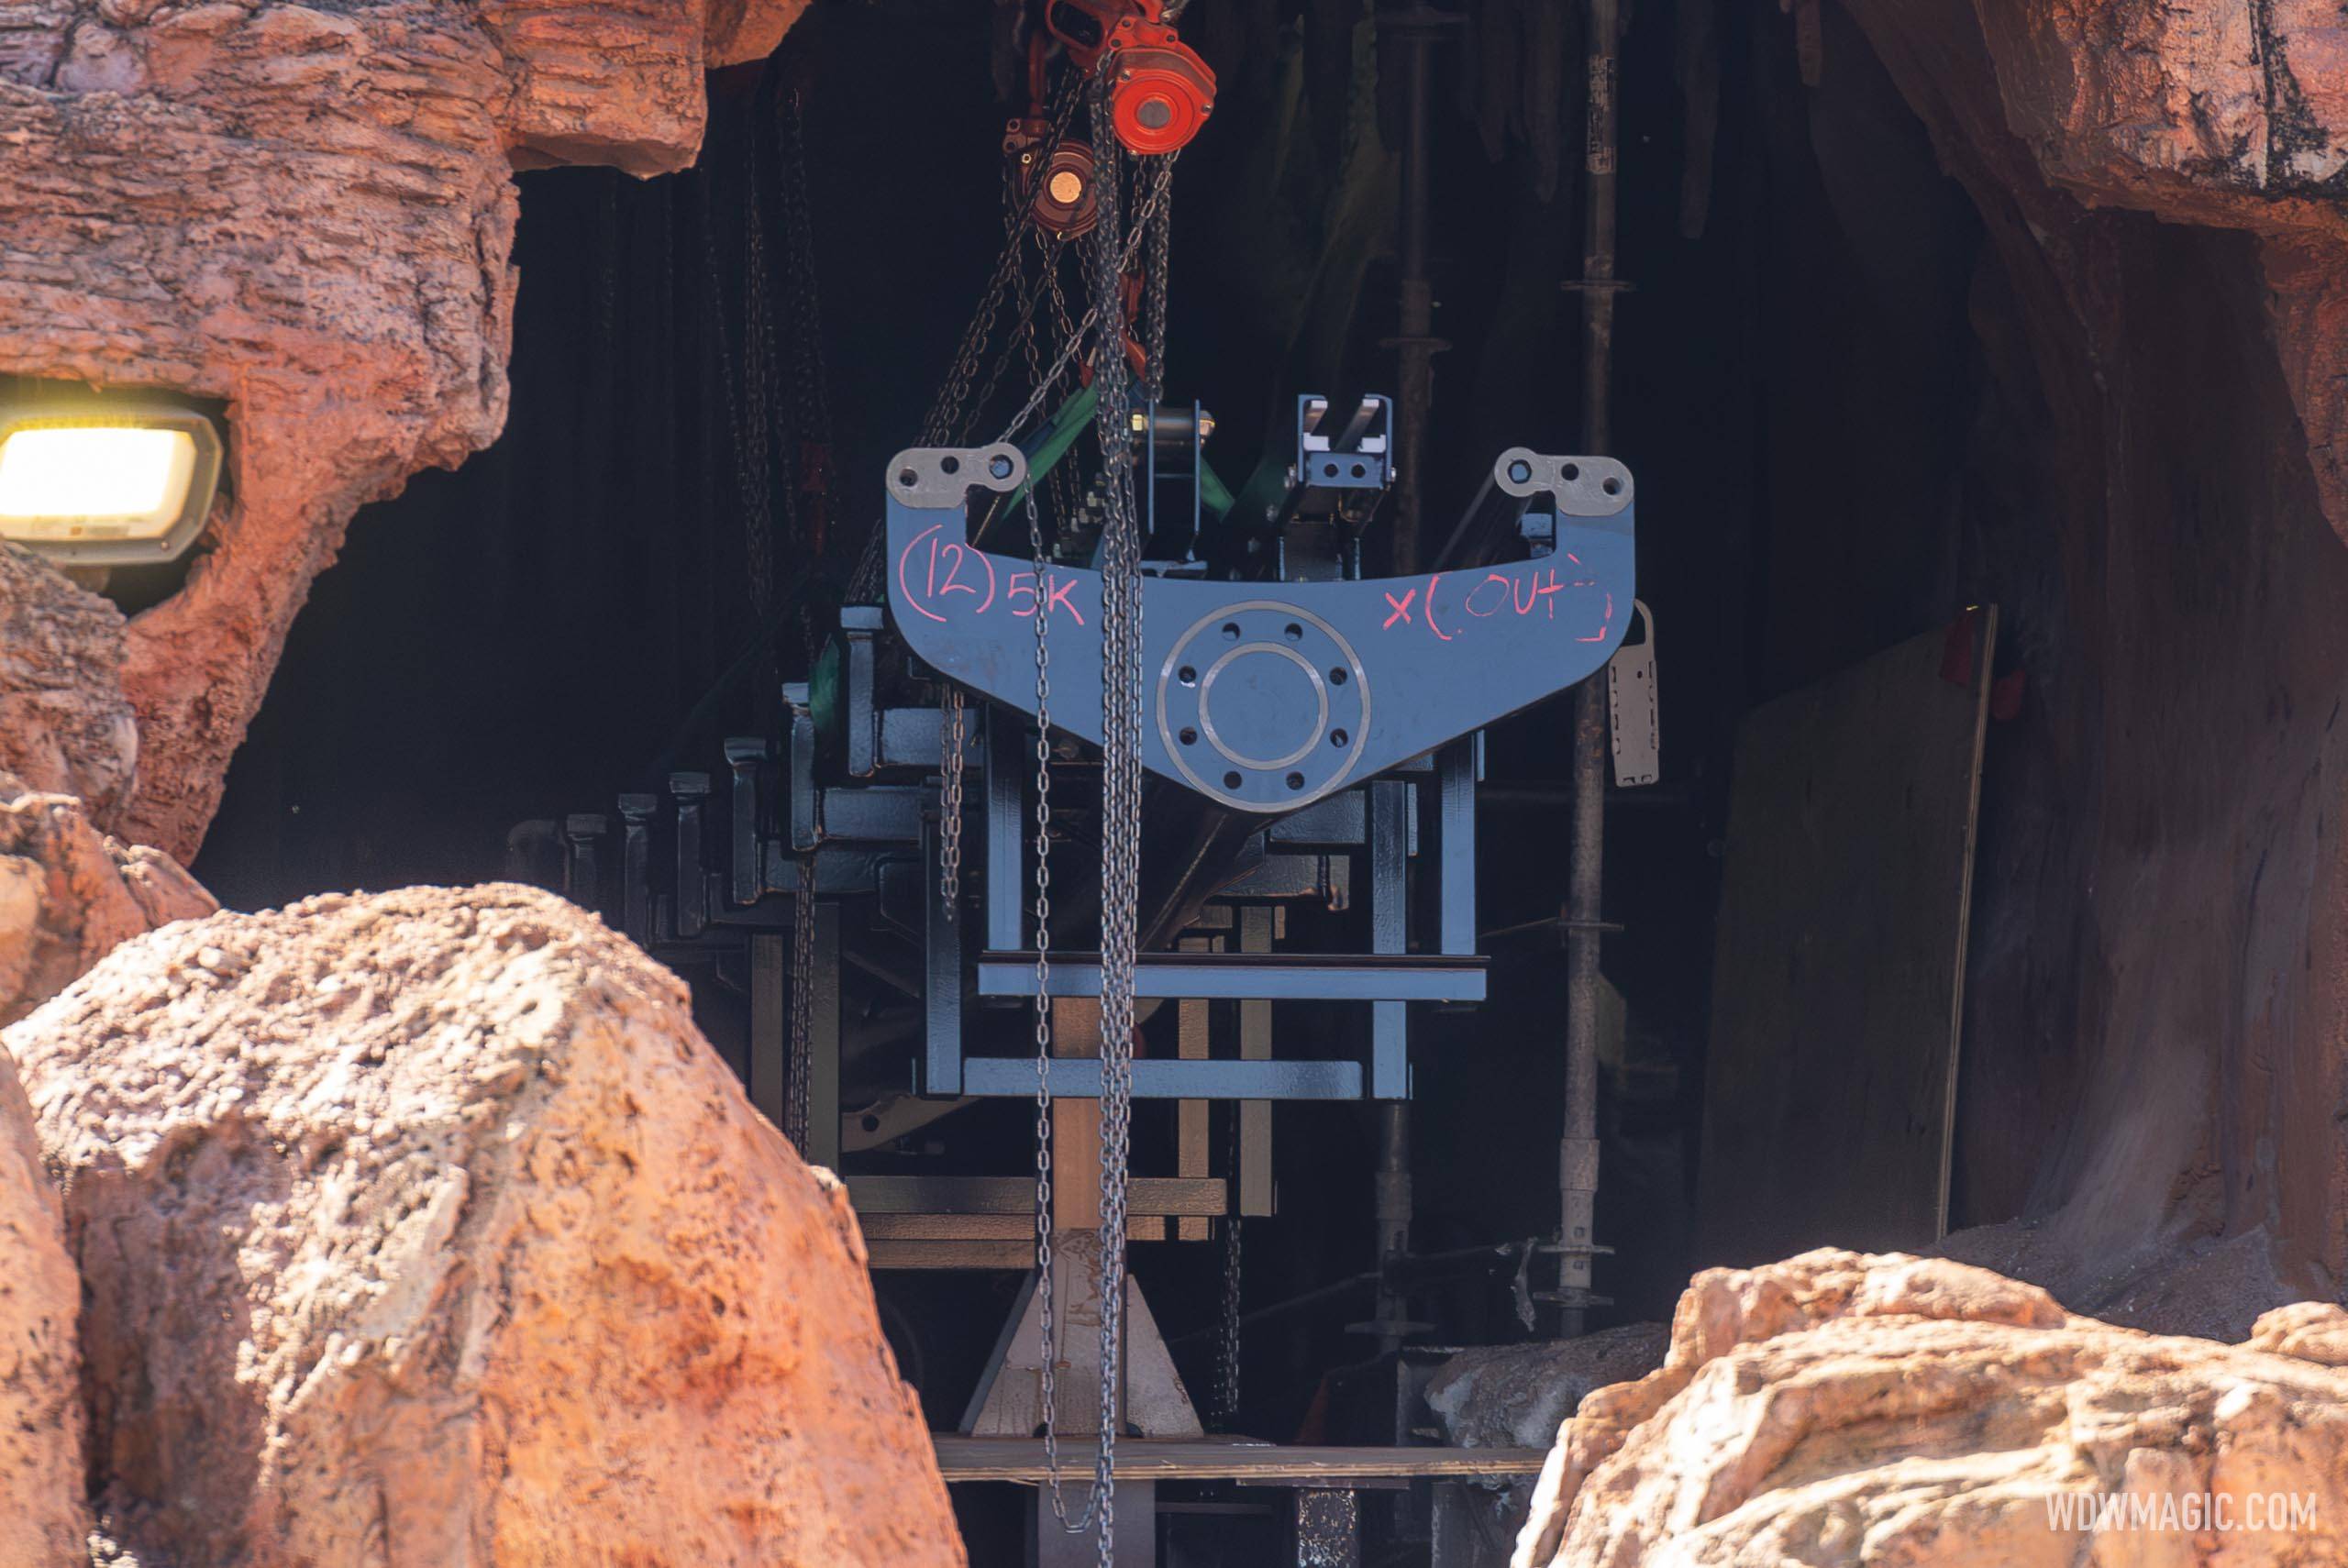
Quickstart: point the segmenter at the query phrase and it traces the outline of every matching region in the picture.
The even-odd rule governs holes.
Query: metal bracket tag
[[[1634,601],[1634,614],[1645,635],[1634,646],[1626,641],[1607,666],[1610,731],[1615,784],[1619,787],[1651,785],[1659,778],[1659,729],[1656,674],[1656,627],[1652,613],[1643,601]]]

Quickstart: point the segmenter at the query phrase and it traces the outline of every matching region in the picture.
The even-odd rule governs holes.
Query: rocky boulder
[[[117,608],[14,545],[0,542],[0,767],[35,790],[79,797],[103,822],[132,791],[138,732],[132,711],[120,688],[126,622]]]
[[[531,889],[493,888],[321,898],[271,914],[223,914],[132,942],[3,1037],[20,1061],[85,1287],[83,1333],[97,1503],[108,1535],[142,1562],[318,1568],[383,1564],[931,1565],[964,1561],[922,1420],[881,1338],[859,1234],[838,1184],[806,1165],[759,1115],[692,1022],[683,984],[587,914]]]
[[[80,1297],[78,1279],[62,1241],[58,1200],[42,1165],[29,1108],[7,1054],[0,1051],[0,1568],[59,1568],[72,1562],[85,1540],[81,1405],[78,1397],[75,1320]]]
[[[209,913],[216,907],[209,896],[167,856],[142,846],[127,846],[92,827],[80,801],[37,791],[0,772],[0,1026],[14,1021],[63,988],[121,942],[166,923]]]
[[[2342,1342],[2348,1314],[2298,1306],[2270,1314],[2246,1346],[2145,1334],[2069,1315],[2041,1289],[1947,1260],[1821,1250],[1759,1269],[1707,1271],[1681,1298],[1665,1365],[1642,1380],[1593,1393],[1561,1431],[1513,1559],[1516,1568],[1626,1568],[1630,1563],[1735,1564],[2088,1565],[2336,1562],[2348,1551],[2348,1375],[2316,1356]]]

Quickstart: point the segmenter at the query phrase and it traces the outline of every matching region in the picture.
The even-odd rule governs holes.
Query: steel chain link
[[[810,1130],[810,1091],[812,1073],[813,977],[815,939],[815,857],[811,854],[798,857],[793,908],[788,1092],[783,1132],[795,1149],[805,1154]]]
[[[967,705],[963,690],[948,684],[942,704],[941,731],[942,769],[940,834],[940,898],[945,919],[950,923],[958,919],[963,843]]]

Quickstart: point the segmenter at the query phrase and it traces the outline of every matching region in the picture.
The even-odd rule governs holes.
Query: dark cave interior
[[[265,907],[320,890],[495,878],[513,823],[596,803],[712,757],[722,735],[758,728],[737,441],[748,220],[764,216],[769,257],[784,243],[771,194],[777,77],[808,56],[811,205],[844,511],[822,560],[790,540],[781,569],[835,586],[877,502],[879,468],[910,436],[991,258],[1000,178],[984,28],[960,6],[819,6],[773,65],[720,81],[702,165],[662,180],[573,170],[524,175],[512,417],[493,448],[362,513],[298,625],[195,870],[232,907]],[[1632,1070],[1615,1076],[1601,1219],[1615,1320],[1662,1316],[1692,1264],[1687,1217],[1729,749],[1748,704],[1945,619],[1980,583],[1964,462],[1981,377],[1967,314],[1979,224],[1864,46],[1847,38],[1825,90],[1802,88],[1782,28],[1725,17],[1716,157],[1701,235],[1682,235],[1686,105],[1672,80],[1670,14],[1643,11],[1625,41],[1623,309],[1618,352],[1617,444],[1647,493],[1641,591],[1661,617],[1665,778],[1610,816],[1607,973],[1629,1003]],[[1273,435],[1292,392],[1389,384],[1392,260],[1379,225],[1365,246],[1333,228],[1315,276],[1351,268],[1354,285],[1305,320],[1280,286],[1310,245],[1322,148],[1278,148],[1280,83],[1312,65],[1292,28],[1271,59],[1218,59],[1210,21],[1205,50],[1231,89],[1177,175],[1170,380],[1218,413],[1222,445]],[[1434,121],[1438,327],[1456,347],[1438,361],[1428,491],[1438,519],[1501,447],[1570,451],[1578,414],[1570,295],[1578,226],[1570,168],[1546,202],[1530,148],[1488,159],[1471,120],[1447,112]],[[1499,946],[1492,1003],[1421,1033],[1417,1198],[1430,1245],[1534,1234],[1554,1224],[1553,1149],[1561,1084],[1553,946],[1520,938]],[[1268,1298],[1349,1274],[1370,1247],[1357,1187],[1371,1154],[1367,1112],[1301,1107],[1284,1113],[1283,1206],[1307,1218],[1261,1250]],[[1563,842],[1532,807],[1488,823],[1479,921],[1489,929],[1538,918],[1563,887]],[[1560,712],[1551,705],[1511,720],[1490,736],[1490,777],[1539,786],[1561,778]],[[1344,1357],[1342,1302],[1288,1348],[1297,1370]],[[1519,1333],[1498,1289],[1447,1328],[1470,1341]],[[1242,177],[1268,155],[1298,164],[1277,191]]]
[[[2239,619],[2240,592],[2207,582],[2210,519],[2252,475],[2271,474],[2263,525],[2335,579],[2298,459],[2271,451],[2272,369],[2227,413],[2165,405],[2217,447],[2200,494],[2152,456],[2178,430],[2139,421],[2136,472],[2068,473],[2068,443],[2107,416],[2024,344],[2036,285],[1992,233],[1856,25],[1827,6],[1824,73],[1805,84],[1792,31],[1770,8],[1639,6],[1623,41],[1622,274],[1614,445],[1645,490],[1640,593],[1660,618],[1662,781],[1614,794],[1607,825],[1605,974],[1625,999],[1625,1046],[1604,1078],[1599,1325],[1664,1318],[1691,1269],[1725,1259],[1699,1253],[1693,1207],[1717,910],[1738,723],[1755,706],[1991,601],[2002,610],[1999,674],[2021,676],[1987,744],[1950,1227],[2000,1222],[2063,1201],[2080,1157],[2060,1154],[2097,1050],[2082,1027],[2105,963],[2078,891],[2093,832],[2153,834],[2154,822],[2098,822],[2106,635],[2131,613],[2205,626]],[[511,417],[495,447],[362,512],[295,628],[195,872],[228,906],[262,908],[316,891],[498,877],[509,827],[647,789],[775,717],[748,582],[751,528],[773,530],[779,573],[821,620],[878,509],[882,464],[915,433],[998,243],[1001,120],[983,10],[940,0],[817,4],[776,61],[714,79],[710,138],[695,171],[642,182],[605,170],[524,174]],[[1392,119],[1369,20],[1199,0],[1193,35],[1224,84],[1213,120],[1175,174],[1170,384],[1214,410],[1231,468],[1280,431],[1295,393],[1390,389]],[[1549,145],[1496,111],[1496,157],[1476,118],[1493,91],[1446,44],[1434,138],[1438,359],[1429,447],[1430,518],[1445,520],[1500,448],[1575,449],[1578,111]],[[1436,1248],[1550,1231],[1563,1068],[1556,944],[1536,935],[1494,941],[1491,1002],[1417,1030],[1416,1239]],[[1370,1108],[1299,1106],[1280,1112],[1280,1216],[1250,1230],[1248,1297],[1277,1301],[1356,1272],[1369,1255]],[[1564,884],[1564,703],[1546,704],[1495,727],[1487,777],[1524,790],[1483,815],[1480,925],[1505,928],[1554,912]],[[2185,382],[2227,369],[2226,298],[2247,261],[2238,242],[2112,214],[2114,297],[2166,331],[2130,376]],[[934,1424],[950,1426],[1012,1286],[881,1275],[880,1293]],[[1251,1334],[1246,1429],[1277,1438],[1306,1424],[1322,1370],[1364,1354],[1341,1298]],[[818,356],[828,381],[839,509],[822,545],[784,524],[782,468],[744,411],[781,405]],[[1205,1247],[1141,1248],[1135,1266],[1177,1347],[1214,1312],[1221,1282]],[[1455,1287],[1429,1304],[1448,1344],[1521,1339],[1504,1277]],[[804,81],[811,223],[792,236],[773,191],[785,82]],[[2166,526],[2141,559],[2073,518],[2084,491],[2136,488]],[[796,239],[814,256],[822,335],[762,349],[752,320],[790,322],[778,260]],[[712,1038],[739,1058],[741,1019],[704,997]],[[1010,1106],[994,1135],[1016,1165],[1024,1123]],[[795,631],[774,639],[786,680],[804,653]],[[1716,124],[1699,112],[1706,65],[1717,72]]]

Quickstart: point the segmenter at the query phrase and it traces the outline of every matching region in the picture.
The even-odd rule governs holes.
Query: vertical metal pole
[[[1395,502],[1390,531],[1391,575],[1407,575],[1419,568],[1425,440],[1432,399],[1432,358],[1450,345],[1433,334],[1432,293],[1429,260],[1430,204],[1431,52],[1440,30],[1458,20],[1417,0],[1379,14],[1379,28],[1402,52],[1406,104],[1406,129],[1400,159],[1401,192],[1397,237],[1399,304],[1397,335],[1382,344],[1398,351]]]
[[[1583,681],[1575,693],[1571,767],[1573,796],[1567,907],[1567,1002],[1565,1125],[1558,1156],[1561,1201],[1560,1331],[1568,1337],[1581,1332],[1584,1314],[1578,1299],[1589,1288],[1599,1157],[1597,1110],[1598,1002],[1605,766],[1603,684],[1595,678]],[[1607,455],[1611,440],[1611,375],[1615,298],[1619,0],[1586,0],[1588,74],[1586,114],[1584,252],[1581,293],[1583,351],[1581,450],[1590,456]]]
[[[1398,351],[1399,424],[1395,435],[1396,493],[1391,533],[1391,575],[1410,574],[1419,567],[1426,435],[1432,403],[1432,358],[1448,345],[1434,336],[1429,255],[1430,205],[1431,55],[1438,29],[1453,19],[1419,0],[1409,0],[1407,6],[1389,13],[1380,21],[1405,53],[1406,130],[1401,158],[1401,197],[1398,219],[1399,304],[1398,335],[1390,343]],[[1388,1100],[1379,1106],[1379,1157],[1374,1197],[1378,1228],[1378,1265],[1382,1273],[1389,1259],[1408,1251],[1412,1216],[1411,1112],[1407,1098]],[[1375,1004],[1373,1029],[1379,1035],[1401,1031],[1405,1014],[1401,1004]],[[1376,1318],[1381,1325],[1397,1323],[1405,1316],[1401,1300],[1380,1284]],[[1382,1351],[1399,1349],[1400,1335],[1386,1328],[1379,1336]]]

